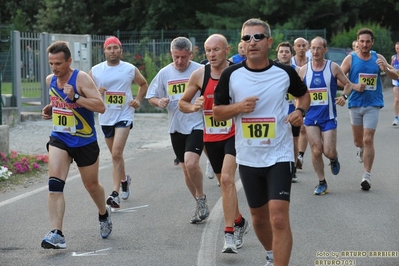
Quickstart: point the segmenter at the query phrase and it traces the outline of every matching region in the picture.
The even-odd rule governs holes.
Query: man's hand
[[[52,119],[52,107],[49,103],[49,105],[46,105],[42,110],[42,118],[46,120]]]
[[[129,106],[130,106],[136,109],[140,107],[140,101],[136,99],[134,99],[129,102]]]
[[[302,125],[303,123],[303,116],[302,111],[301,111],[298,109],[296,109],[287,116],[286,123],[291,123],[292,126],[298,127]]]
[[[168,98],[160,98],[158,102],[158,106],[162,108],[166,108],[170,101],[170,99]]]
[[[194,112],[196,112],[202,110],[204,105],[204,97],[202,94],[200,97],[196,98],[195,102],[194,103]]]
[[[104,96],[104,93],[108,90],[104,87],[99,87],[99,89],[98,89],[101,96]]]
[[[251,97],[246,98],[242,101],[240,103],[240,112],[243,113],[249,113],[253,112],[256,106],[256,101],[260,100],[259,99],[259,98],[255,96],[251,96]]]

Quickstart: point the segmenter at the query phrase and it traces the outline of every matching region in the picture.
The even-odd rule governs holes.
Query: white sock
[[[266,250],[267,257],[268,259],[273,261],[273,252],[271,249],[270,251]]]

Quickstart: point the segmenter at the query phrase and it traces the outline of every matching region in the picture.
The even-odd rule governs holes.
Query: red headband
[[[120,46],[121,47],[122,45],[118,38],[113,36],[108,38],[107,38],[104,43],[104,50],[108,45],[112,44],[116,44]]]

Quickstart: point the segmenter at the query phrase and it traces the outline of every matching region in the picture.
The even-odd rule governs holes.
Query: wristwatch
[[[302,112],[302,116],[305,117],[306,115],[306,111],[302,108],[299,107],[294,110],[300,110]]]
[[[345,100],[349,99],[348,98],[348,96],[344,94],[341,95],[344,97]]]
[[[74,104],[80,97],[81,96],[77,93],[75,93],[73,99]]]

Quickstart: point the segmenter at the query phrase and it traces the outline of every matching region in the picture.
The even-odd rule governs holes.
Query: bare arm
[[[137,67],[135,70],[135,76],[134,81],[139,87],[138,92],[136,98],[132,100],[129,104],[131,107],[135,108],[139,108],[142,100],[145,96],[147,92],[148,88],[148,84],[146,80]]]
[[[53,105],[49,104],[45,106],[44,106],[42,110],[42,118],[46,120],[48,120],[52,118],[52,106]],[[51,74],[46,77],[46,81],[47,89],[50,85],[51,79],[53,75],[54,74]]]
[[[204,78],[204,67],[202,67],[194,71],[191,75],[189,79],[187,88],[178,102],[178,107],[181,112],[187,113],[196,112],[202,109],[203,109],[204,102],[204,98],[205,97],[201,96],[196,99],[194,104],[190,103],[199,89],[200,91],[202,87],[202,82]]]
[[[376,62],[379,66],[381,70],[381,71],[385,72],[387,76],[394,80],[399,79],[399,76],[397,71],[393,67],[388,64],[386,60],[382,55],[378,54],[378,58]]]
[[[105,106],[102,100],[95,84],[92,78],[86,73],[82,71],[79,71],[78,76],[76,81],[78,93],[82,96],[75,102],[81,106],[95,112],[104,113],[105,111]],[[67,95],[69,99],[73,100],[74,92],[70,90]]]
[[[287,124],[288,122],[295,126],[299,126],[303,124],[303,114],[301,110],[302,109],[306,111],[309,108],[310,104],[310,97],[309,92],[308,90],[305,94],[295,99],[296,107],[297,109],[289,114],[286,120]]]

